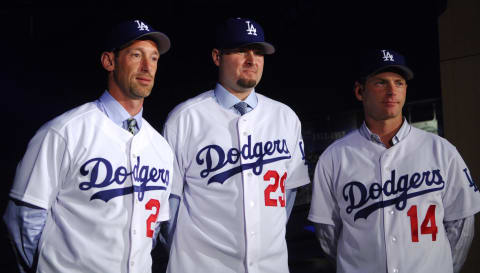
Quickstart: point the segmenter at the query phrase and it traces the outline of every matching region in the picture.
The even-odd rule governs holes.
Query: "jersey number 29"
[[[274,184],[270,184],[265,190],[264,193],[265,202],[265,206],[278,206],[278,202],[279,202],[281,207],[285,207],[286,200],[285,195],[285,181],[287,177],[287,173],[285,172],[281,178],[277,171],[271,170],[270,170],[265,173],[264,178],[263,176],[264,180],[265,181],[269,182],[273,177],[274,181]],[[273,199],[271,198],[271,194],[272,192],[276,192],[279,186],[280,186],[281,191],[282,195],[278,197],[278,201],[277,203],[277,199]]]

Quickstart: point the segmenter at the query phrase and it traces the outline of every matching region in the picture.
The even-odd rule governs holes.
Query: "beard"
[[[256,86],[257,85],[257,81],[255,80],[242,79],[238,79],[237,81],[237,85],[243,88],[252,88]]]

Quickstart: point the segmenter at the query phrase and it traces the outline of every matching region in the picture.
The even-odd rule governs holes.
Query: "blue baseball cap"
[[[411,69],[407,67],[405,57],[398,53],[392,50],[386,49],[382,49],[378,50],[373,50],[368,52],[364,55],[360,64],[360,78],[366,78],[373,75],[392,69],[396,72],[398,72],[407,80],[413,79],[414,75]]]
[[[217,27],[215,48],[220,49],[231,49],[243,47],[251,45],[258,45],[264,50],[264,54],[272,54],[276,51],[273,45],[265,41],[263,28],[258,23],[251,19],[241,18],[229,18]]]
[[[159,53],[163,54],[169,50],[170,46],[170,39],[163,33],[156,30],[145,22],[141,20],[129,20],[121,23],[115,26],[108,35],[105,44],[104,51],[110,51],[119,50],[123,48],[132,41],[137,40],[142,38],[145,39],[145,38],[150,39],[156,43]]]

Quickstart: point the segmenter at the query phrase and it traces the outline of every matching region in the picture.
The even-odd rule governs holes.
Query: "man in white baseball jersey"
[[[169,220],[168,199],[171,187],[173,164],[173,154],[167,142],[142,116],[144,98],[150,94],[153,86],[159,57],[170,48],[169,37],[140,20],[130,20],[117,25],[108,36],[101,62],[108,74],[108,88],[99,99],[70,110],[42,126],[30,142],[22,160],[18,165],[13,186],[10,193],[11,199],[4,217],[13,241],[21,272],[151,272],[151,251],[159,222]]]
[[[363,103],[365,121],[361,127],[329,146],[319,158],[314,177],[312,202],[308,219],[316,223],[316,232],[326,254],[336,260],[337,272],[459,272],[468,251],[473,235],[474,214],[480,210],[480,195],[463,160],[454,146],[441,137],[412,127],[401,114],[405,100],[408,80],[413,79],[413,73],[406,65],[404,57],[393,50],[375,50],[365,55],[360,77],[354,87],[356,98]]]
[[[176,156],[174,167],[176,173],[172,193],[180,198],[177,224],[171,248],[167,273],[188,272],[230,273],[247,272],[280,273],[289,271],[285,236],[288,207],[293,205],[295,189],[310,182],[304,159],[300,120],[288,106],[257,93],[254,89],[261,79],[264,63],[264,54],[274,54],[274,46],[264,41],[264,32],[259,24],[250,19],[230,18],[218,27],[215,47],[212,51],[212,60],[218,68],[219,79],[216,87],[180,104],[169,114],[164,130],[164,136],[172,147]],[[171,206],[175,206],[176,197],[171,197]]]

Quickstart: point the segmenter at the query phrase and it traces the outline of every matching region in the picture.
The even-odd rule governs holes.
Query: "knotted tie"
[[[127,121],[128,131],[134,135],[136,134],[138,130],[137,129],[137,123],[135,119],[133,118],[129,118]]]
[[[248,112],[247,111],[248,104],[245,102],[242,101],[234,105],[234,108],[239,111],[241,115],[243,115]]]

